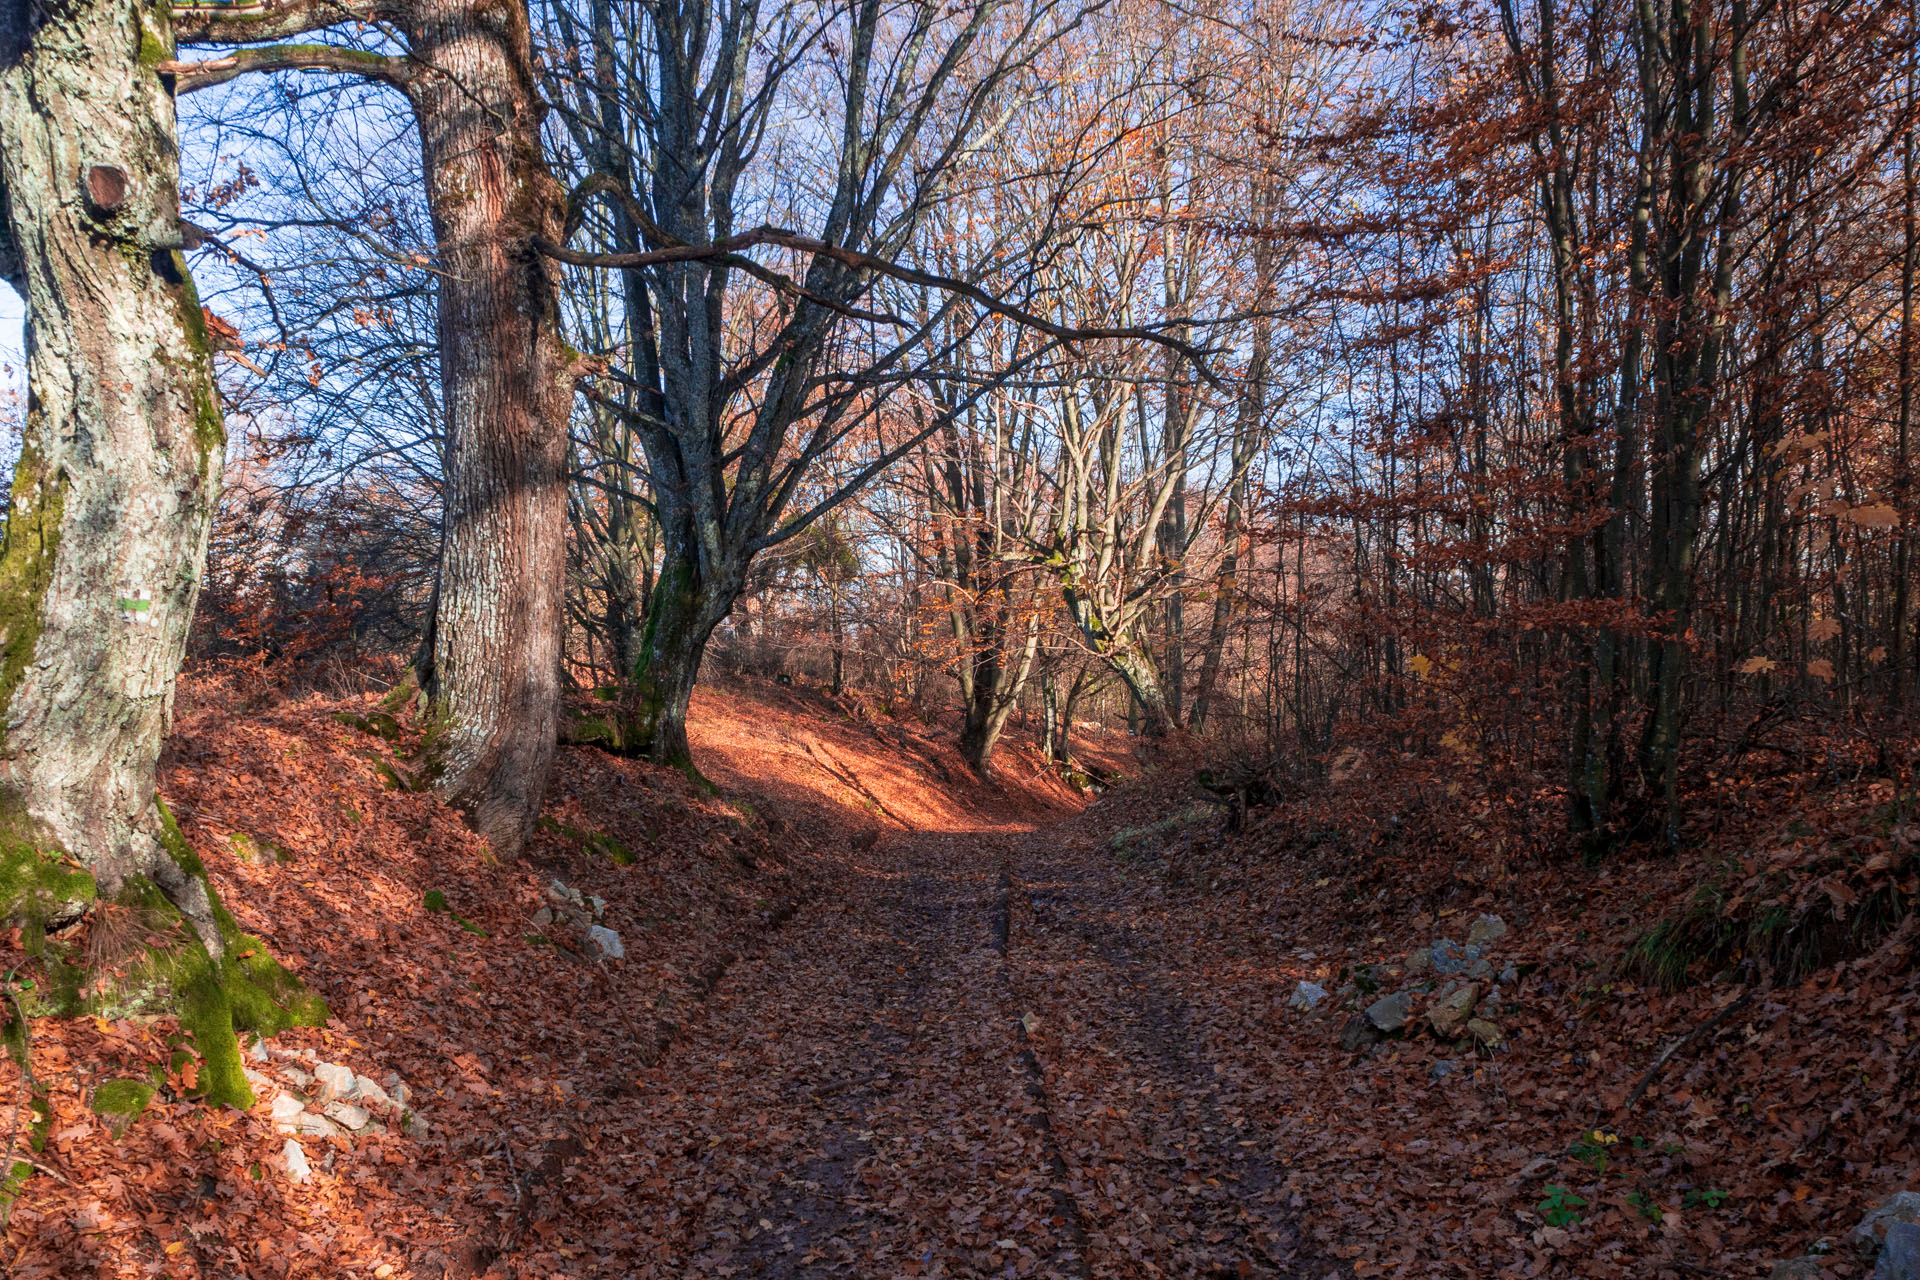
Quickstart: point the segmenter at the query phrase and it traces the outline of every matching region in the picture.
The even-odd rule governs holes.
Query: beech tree
[[[224,425],[211,371],[212,341],[182,255],[173,100],[159,67],[173,49],[164,11],[122,0],[57,0],[0,7],[0,273],[27,300],[29,401],[0,558],[0,918],[28,926],[33,948],[89,912],[103,931],[117,914],[135,918],[132,937],[151,937],[124,987],[101,982],[48,993],[46,1011],[179,1011],[207,1065],[204,1088],[212,1101],[250,1103],[234,1040],[235,1023],[268,1029],[316,1012],[258,945],[245,946],[155,791],[156,767],[200,581],[224,455]]]
[[[576,735],[691,767],[685,716],[707,641],[741,594],[753,558],[799,534],[939,428],[937,420],[851,459],[846,444],[872,425],[891,396],[956,350],[974,326],[953,319],[998,314],[1042,334],[1027,360],[1068,339],[1149,338],[1195,354],[1160,329],[1062,326],[1045,318],[1031,284],[1057,229],[1045,201],[1008,220],[956,275],[926,269],[928,216],[967,183],[969,165],[1011,122],[1034,61],[1095,10],[1058,0],[894,6],[863,0],[850,5],[666,2],[639,10],[623,28],[606,6],[556,9],[557,45],[579,59],[554,75],[580,170],[569,226],[587,247],[542,243],[558,261],[621,272],[628,346],[595,402],[623,416],[642,447],[645,500],[658,527],[662,561],[633,668],[609,711],[576,728]],[[1000,367],[953,409],[970,407],[1015,371]],[[769,124],[782,112],[808,123],[776,139]],[[848,459],[829,479],[819,475],[828,457]]]
[[[947,412],[945,402],[965,398],[965,385],[958,377],[944,396],[937,390],[934,411],[944,422],[925,453],[926,509],[937,587],[944,597],[954,648],[954,667],[964,711],[959,748],[977,772],[988,773],[996,746],[1028,680],[1039,648],[1045,611],[1025,551],[1041,533],[1047,512],[1040,496],[1039,425],[1019,392],[998,395],[976,413]]]
[[[433,714],[445,723],[438,786],[501,855],[517,854],[540,810],[558,734],[567,519],[567,424],[581,367],[560,333],[556,274],[534,245],[561,235],[566,198],[547,167],[527,10],[523,4],[491,5],[468,0],[337,3],[333,0],[292,0],[280,5],[175,7],[175,22],[183,43],[247,46],[214,58],[164,63],[183,93],[208,88],[250,72],[310,70],[357,76],[391,86],[406,96],[419,127],[429,208],[436,240],[438,349],[448,436],[443,461],[443,538],[434,609],[418,675]],[[374,31],[376,49],[333,43],[281,43],[290,37],[351,24]]]

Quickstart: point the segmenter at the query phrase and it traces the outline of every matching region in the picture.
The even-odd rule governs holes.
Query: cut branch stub
[[[126,203],[130,187],[130,179],[125,171],[114,165],[95,164],[88,168],[83,185],[83,193],[89,209],[99,215],[113,215]]]

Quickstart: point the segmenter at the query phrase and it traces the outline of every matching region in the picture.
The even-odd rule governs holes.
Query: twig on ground
[[[1666,1048],[1657,1058],[1629,1095],[1622,1108],[1623,1112],[1632,1110],[1670,1060],[1702,1039],[1733,1014],[1751,1003],[1754,991],[1750,988],[1722,1007],[1704,1022]]]
[[[809,1101],[820,1101],[855,1088],[891,1077],[891,1071],[879,1071],[863,1076],[823,1086],[809,1095]]]

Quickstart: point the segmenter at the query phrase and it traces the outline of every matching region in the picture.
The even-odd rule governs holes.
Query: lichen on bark
[[[44,598],[51,581],[63,510],[65,478],[50,466],[34,440],[25,440],[16,464],[4,534],[0,536],[0,710],[7,707],[31,660],[42,629]],[[0,716],[0,746],[6,741],[5,719]]]

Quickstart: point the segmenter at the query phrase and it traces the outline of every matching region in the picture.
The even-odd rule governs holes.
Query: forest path
[[[1042,827],[899,833],[842,863],[841,880],[729,973],[643,1084],[657,1203],[635,1206],[635,1229],[693,1274],[748,1276],[1301,1276],[1270,1137],[1239,1113],[1195,1026],[1177,947],[1149,944],[1133,920],[1124,869],[1102,850],[1074,852]]]

